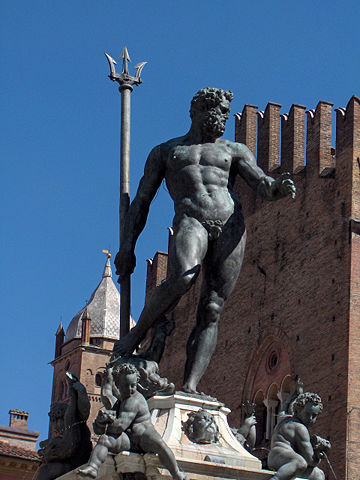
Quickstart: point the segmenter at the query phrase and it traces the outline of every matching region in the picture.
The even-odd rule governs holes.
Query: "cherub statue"
[[[268,480],[290,480],[296,477],[305,478],[311,480],[325,480],[325,476],[322,470],[318,466],[321,460],[327,453],[331,446],[327,440],[314,435],[310,435],[308,428],[316,422],[317,417],[323,408],[320,396],[314,393],[306,392],[300,394],[292,404],[293,414],[282,419],[275,428],[271,442],[271,448],[268,459],[268,464],[269,468],[276,471],[275,475]]]
[[[70,401],[69,405],[62,403],[56,403],[52,406],[49,416],[53,425],[57,436],[40,442],[40,449],[38,453],[44,462],[41,466],[36,480],[52,480],[70,471],[87,462],[91,452],[92,446],[90,438],[90,432],[86,424],[90,410],[90,404],[85,387],[80,382],[76,375],[66,372],[66,377],[70,387]]]
[[[139,376],[137,387],[138,391],[143,394],[146,399],[156,394],[167,395],[174,393],[175,387],[173,383],[169,383],[167,378],[159,376],[159,367],[156,361],[150,360],[145,358],[141,355],[131,354],[133,355],[126,355],[122,357],[118,356],[114,356],[107,365],[106,368],[103,379],[101,393],[102,401],[106,409],[112,409],[116,402],[121,396],[116,385],[113,378],[113,370],[123,364],[132,364],[138,372]]]
[[[99,467],[105,460],[108,452],[117,453],[124,451],[130,451],[140,453],[157,453],[161,463],[168,469],[175,480],[188,480],[186,474],[180,470],[173,453],[156,431],[152,423],[149,408],[145,398],[137,389],[140,376],[136,368],[131,363],[122,363],[113,368],[112,375],[117,389],[121,397],[111,409],[100,410],[94,424],[95,433],[102,434],[92,452],[88,465],[77,470],[79,474],[93,478],[97,477]]]
[[[256,404],[249,401],[244,401],[241,406],[244,413],[244,421],[239,429],[235,428],[231,429],[233,433],[237,439],[248,451],[252,451],[255,445],[256,439],[256,425],[255,408]]]

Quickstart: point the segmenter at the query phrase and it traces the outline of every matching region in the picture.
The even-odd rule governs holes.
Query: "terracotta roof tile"
[[[37,452],[25,448],[12,445],[5,442],[0,441],[0,455],[3,455],[31,460],[41,461],[40,460],[40,458]]]

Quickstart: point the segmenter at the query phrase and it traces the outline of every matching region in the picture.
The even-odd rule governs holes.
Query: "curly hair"
[[[196,93],[191,101],[190,114],[191,119],[195,111],[201,111],[208,110],[218,105],[224,98],[230,102],[232,101],[233,97],[232,91],[228,90],[218,89],[220,88],[207,87],[200,90]]]
[[[129,363],[122,363],[120,364],[115,366],[113,370],[113,375],[118,377],[124,375],[128,375],[135,374],[138,382],[140,378],[140,375],[138,371],[134,365]]]
[[[315,405],[319,405],[320,407],[319,413],[323,410],[323,406],[321,398],[318,394],[309,392],[304,392],[297,397],[293,404],[293,410],[294,414],[296,414],[304,408],[304,407],[307,403],[311,403]]]

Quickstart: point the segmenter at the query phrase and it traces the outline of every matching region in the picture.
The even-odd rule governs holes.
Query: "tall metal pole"
[[[130,98],[132,87],[128,88],[128,85],[120,86],[121,98],[121,144],[120,167],[120,195],[119,214],[120,244],[122,244],[124,219],[129,207],[130,199]],[[130,274],[120,283],[120,338],[126,335],[130,329],[131,297],[131,287]]]
[[[131,93],[133,90],[133,85],[139,85],[143,82],[140,77],[142,69],[147,62],[141,62],[135,66],[136,70],[135,76],[128,75],[128,62],[130,58],[126,47],[124,47],[119,60],[123,60],[123,66],[121,74],[115,73],[115,67],[116,63],[114,59],[105,53],[110,66],[110,79],[119,83],[119,90],[121,94],[121,138],[120,161],[120,203],[119,207],[120,235],[120,245],[123,237],[124,220],[130,204],[130,109]],[[130,274],[120,284],[120,338],[127,334],[130,328],[130,309],[131,291]]]

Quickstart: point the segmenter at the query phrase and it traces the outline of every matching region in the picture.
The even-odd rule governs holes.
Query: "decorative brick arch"
[[[276,384],[280,390],[285,379],[294,375],[294,371],[293,356],[291,351],[289,339],[284,331],[279,327],[272,326],[264,329],[260,336],[258,343],[253,349],[250,359],[248,371],[246,376],[243,394],[243,400],[253,400],[257,392],[261,390],[265,396],[272,384]]]

